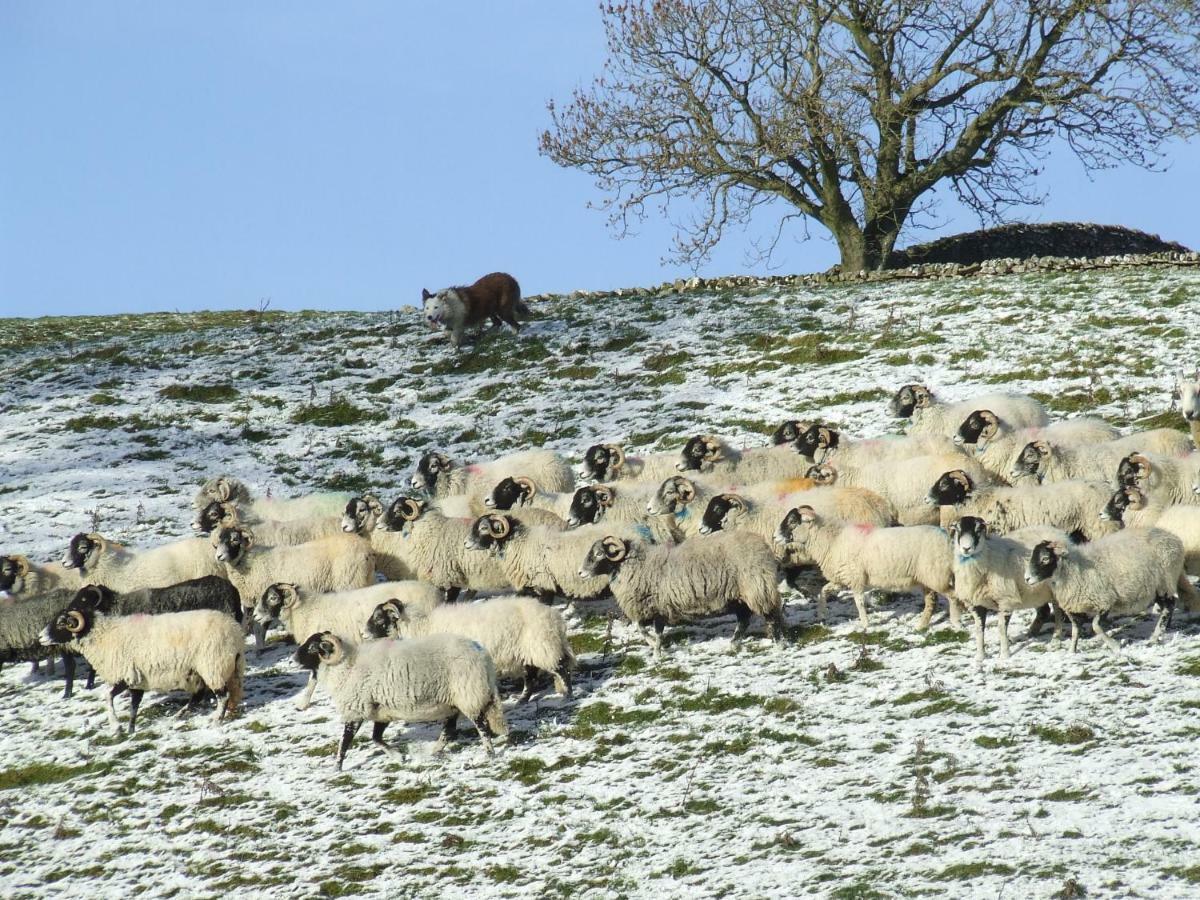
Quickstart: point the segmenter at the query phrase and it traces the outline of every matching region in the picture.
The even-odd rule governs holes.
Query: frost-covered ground
[[[1183,615],[1163,646],[1148,647],[1149,621],[1124,623],[1120,661],[1088,642],[1077,657],[1048,649],[1045,639],[1016,643],[1011,663],[975,672],[969,638],[941,623],[927,636],[912,631],[918,601],[876,605],[870,633],[855,634],[850,602],[833,603],[831,628],[816,626],[809,601],[791,592],[787,614],[796,642],[781,650],[756,640],[730,651],[731,619],[675,631],[666,658],[655,664],[628,626],[594,603],[568,611],[582,664],[576,700],[507,705],[514,739],[488,762],[471,736],[439,760],[427,756],[434,727],[392,730],[413,740],[403,765],[373,755],[361,737],[341,775],[333,767],[338,726],[325,699],[301,714],[288,701],[303,682],[283,645],[251,660],[244,716],[225,727],[171,721],[177,698],[148,697],[138,735],[113,738],[106,729],[98,690],[60,701],[61,684],[16,665],[0,674],[0,896],[222,896],[234,890],[262,895],[593,896],[1075,897],[1194,897],[1200,894],[1200,630]],[[665,449],[704,429],[759,443],[784,416],[821,417],[864,435],[892,429],[882,401],[901,382],[925,380],[952,397],[995,387],[1033,391],[1061,414],[1094,410],[1123,425],[1177,425],[1169,409],[1172,372],[1197,363],[1200,272],[1144,269],[660,299],[550,300],[521,338],[495,334],[458,361],[423,331],[416,314],[218,314],[0,322],[0,551],[57,559],[71,533],[93,529],[140,546],[188,533],[190,496],[204,476],[227,470],[276,495],[330,489],[399,494],[418,455],[435,446],[469,458],[544,444],[576,456],[597,438]]]

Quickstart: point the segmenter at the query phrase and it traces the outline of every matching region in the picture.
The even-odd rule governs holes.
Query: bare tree
[[[604,74],[563,107],[549,103],[552,125],[540,138],[540,151],[559,164],[594,174],[613,224],[623,236],[652,203],[691,200],[700,212],[679,225],[674,258],[693,263],[705,259],[729,225],[746,223],[758,207],[781,200],[790,206],[767,250],[773,249],[788,219],[814,220],[833,233],[845,270],[882,268],[902,231],[933,209],[933,189],[945,181],[985,221],[1002,222],[1011,208],[1045,199],[1032,182],[1052,139],[1063,138],[1085,166],[1095,169],[1130,162],[1149,168],[1161,167],[1166,142],[1200,132],[1200,13],[1196,0],[1116,0],[1109,2],[1038,0],[646,0],[601,6],[610,51]]]

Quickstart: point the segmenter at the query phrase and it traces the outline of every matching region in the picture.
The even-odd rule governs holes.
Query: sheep
[[[0,667],[9,662],[29,662],[35,664],[42,660],[51,660],[57,650],[42,645],[38,639],[45,624],[71,601],[74,590],[61,588],[39,594],[0,598]],[[64,700],[72,697],[76,666],[75,654],[64,649],[62,654],[65,676]],[[92,686],[94,673],[88,678],[88,688]]]
[[[365,719],[374,722],[372,742],[392,756],[398,752],[382,742],[389,721],[443,721],[443,729],[433,749],[436,755],[456,736],[457,718],[460,712],[474,723],[487,755],[493,754],[491,737],[508,734],[491,658],[478,643],[455,635],[439,634],[405,640],[382,639],[355,644],[326,631],[309,636],[295,654],[296,661],[325,684],[345,725],[337,754],[337,767],[340,771],[353,738]]]
[[[508,590],[512,586],[499,560],[487,555],[465,550],[464,543],[471,531],[472,519],[446,517],[424,500],[401,495],[387,508],[383,523],[386,530],[399,535],[402,542],[399,552],[416,577],[445,591],[446,602],[454,602],[462,590]]]
[[[990,474],[1005,482],[1009,482],[1014,459],[1023,446],[1034,440],[1044,440],[1072,446],[1101,443],[1116,439],[1120,434],[1114,427],[1099,419],[1086,417],[1057,422],[1042,428],[1014,429],[989,409],[973,411],[961,424],[954,439],[956,444],[970,448],[974,458]]]
[[[594,444],[587,449],[583,458],[582,472],[584,479],[590,482],[609,483],[631,481],[644,481],[657,484],[676,473],[680,454],[673,452],[657,453],[642,457],[627,456],[623,448],[615,444]]]
[[[671,516],[670,527],[680,540],[697,535],[702,522],[701,514],[713,497],[733,486],[716,487],[713,482],[691,477],[676,475],[663,480],[646,504],[646,513],[652,517]]]
[[[689,473],[695,472],[718,474],[732,482],[743,485],[803,477],[809,462],[797,453],[795,446],[785,445],[738,450],[727,441],[714,435],[702,435],[690,438],[685,444],[680,454],[680,460],[676,467],[680,472]]]
[[[1152,643],[1158,641],[1169,620],[1180,590],[1187,582],[1183,572],[1184,549],[1178,538],[1164,531],[1152,528],[1123,530],[1083,545],[1069,545],[1063,541],[1045,540],[1035,546],[1026,563],[1025,580],[1030,586],[1048,582],[1054,602],[1070,620],[1072,628],[1072,653],[1077,651],[1079,635],[1078,616],[1091,616],[1094,631],[1113,653],[1119,656],[1119,645],[1103,630],[1101,618],[1106,613],[1130,614],[1143,611],[1154,603],[1160,606],[1160,615],[1151,636]]]
[[[146,550],[136,551],[111,541],[96,533],[78,533],[72,537],[62,563],[65,568],[78,570],[81,583],[103,583],[119,593],[154,587],[164,587],[181,582],[210,575],[224,576],[224,568],[213,557],[207,541],[202,538],[184,539]]]
[[[1158,429],[1146,432],[1141,432],[1098,444],[1064,445],[1040,439],[1025,444],[1013,461],[1010,476],[1012,480],[1029,477],[1043,483],[1072,479],[1093,480],[1108,480],[1126,457],[1135,452],[1141,454],[1165,451],[1165,455],[1182,455],[1188,452],[1187,437],[1181,433],[1170,429]]]
[[[971,412],[981,409],[991,409],[1015,428],[1040,427],[1048,425],[1050,421],[1049,415],[1041,403],[1026,395],[999,393],[982,395],[953,403],[949,403],[936,399],[926,386],[915,384],[901,386],[892,399],[889,406],[892,417],[911,418],[912,422],[908,429],[909,435],[930,434],[952,438],[962,422]]]
[[[647,511],[648,503],[655,498],[655,489],[647,485],[627,483],[596,484],[578,488],[572,497],[566,522],[568,528],[604,523],[610,525],[642,525],[649,529],[655,540],[662,542],[683,540],[684,534],[677,526],[675,516],[665,512],[653,515]]]
[[[1117,464],[1116,479],[1117,486],[1136,486],[1143,490],[1153,504],[1162,506],[1177,505],[1200,505],[1200,452],[1194,452],[1185,456],[1171,457],[1150,453],[1135,452],[1128,455]]]
[[[575,661],[561,612],[530,597],[507,596],[466,604],[428,608],[398,599],[390,599],[378,605],[369,616],[365,636],[377,638],[397,637],[410,638],[433,634],[454,634],[476,641],[489,653],[499,677],[523,677],[522,703],[531,699],[540,671],[551,675],[556,689],[563,698],[571,697],[571,674]]]
[[[952,440],[940,435],[891,436],[844,441],[838,431],[823,425],[814,425],[800,435],[794,444],[795,450],[811,464],[831,462],[848,472],[856,472],[883,462],[937,454],[956,454],[960,452]]]
[[[258,623],[265,628],[273,621],[279,621],[287,632],[298,642],[306,635],[328,630],[347,639],[358,640],[376,606],[384,601],[397,598],[415,608],[432,608],[441,602],[441,593],[436,587],[422,582],[405,581],[383,583],[349,590],[325,593],[312,593],[292,583],[280,582],[270,585],[257,600],[253,613]],[[308,708],[316,685],[316,679],[311,677],[297,702],[298,709]]]
[[[569,464],[558,454],[548,450],[531,450],[480,463],[459,465],[443,453],[429,452],[422,456],[411,480],[412,487],[435,499],[462,494],[480,494],[480,499],[490,486],[507,476],[524,476],[532,479],[546,491],[568,491],[574,487],[575,479]]]
[[[1001,660],[1009,658],[1008,622],[1014,610],[1043,607],[1051,602],[1050,590],[1047,584],[1030,585],[1025,582],[1025,564],[1035,546],[1042,541],[1068,541],[1067,534],[1045,525],[1019,529],[1002,536],[989,534],[986,522],[977,516],[965,516],[952,524],[949,531],[954,546],[953,575],[955,599],[971,612],[976,628],[976,659],[981,664],[985,657],[984,629],[987,611],[997,612]]]
[[[248,520],[243,518],[239,507],[233,503],[214,500],[199,512],[192,524],[193,529],[208,536],[213,530],[244,525],[250,527],[259,541],[266,546],[291,546],[338,534],[343,530],[341,516],[325,515],[278,520],[253,517]]]
[[[405,556],[408,540],[404,534],[381,527],[385,514],[382,503],[373,495],[352,498],[347,504],[341,519],[341,528],[344,533],[357,535],[370,541],[374,553],[376,570],[388,581],[403,581],[413,579],[416,575]]]
[[[43,566],[31,562],[27,557],[20,555],[0,556],[0,597],[11,595],[16,596],[35,596],[53,591],[64,590],[76,587],[81,583],[78,573],[60,564],[52,563]]]
[[[89,584],[76,591],[70,605],[75,608],[91,608],[107,615],[153,614],[203,609],[223,611],[229,614],[240,624],[243,619],[243,609],[240,595],[231,582],[219,576],[206,576],[159,588],[146,588],[119,594],[104,584]]]
[[[1111,523],[1103,521],[1100,516],[1111,495],[1111,490],[1104,482],[1071,480],[1042,485],[992,486],[979,483],[963,469],[946,472],[934,482],[928,493],[927,501],[930,505],[950,508],[944,511],[955,518],[969,515],[984,519],[993,533],[1004,534],[1026,527],[1044,525],[1060,529],[1080,541],[1093,540],[1116,529]]]
[[[264,547],[256,545],[253,533],[243,526],[221,529],[213,533],[211,542],[214,558],[223,565],[227,576],[240,593],[247,624],[252,621],[253,608],[266,589],[278,581],[297,583],[307,590],[320,593],[365,587],[375,583],[374,555],[369,542],[354,535],[337,535],[290,547]],[[264,629],[255,627],[256,650],[264,649]]]
[[[677,546],[651,546],[642,541],[610,535],[594,542],[580,568],[580,576],[609,576],[611,591],[622,611],[641,632],[656,655],[661,653],[664,625],[732,611],[738,621],[731,640],[736,645],[746,635],[753,613],[765,618],[768,636],[777,641],[784,639],[782,603],[778,588],[778,567],[771,549],[759,536],[742,531],[717,534],[704,541],[689,541]],[[654,626],[653,636],[648,630],[649,624]]]
[[[210,690],[218,700],[213,722],[233,716],[242,699],[244,670],[244,640],[241,627],[227,614],[212,610],[195,610],[154,615],[109,616],[87,607],[63,609],[43,630],[40,640],[46,646],[69,645],[81,652],[98,675],[111,685],[107,700],[108,719],[114,730],[121,730],[114,708],[114,698],[129,689],[131,697],[130,735],[134,732],[138,710],[144,691],[188,691],[192,696],[186,709],[192,709]]]
[[[1180,373],[1177,380],[1181,413],[1188,424],[1193,445],[1196,449],[1200,449],[1200,367],[1191,374]]]
[[[820,483],[864,488],[877,494],[890,504],[895,511],[895,519],[899,525],[925,525],[942,524],[939,511],[927,502],[930,484],[948,471],[958,470],[969,474],[973,484],[988,485],[992,479],[977,463],[960,454],[940,454],[885,461],[844,472],[838,464],[825,463],[809,469],[809,475]]]
[[[860,625],[865,629],[869,624],[865,601],[869,590],[906,591],[919,587],[924,590],[925,606],[918,628],[925,629],[931,621],[936,594],[946,595],[949,602],[952,622],[957,625],[958,612],[951,595],[953,585],[951,541],[946,531],[934,526],[901,526],[878,528],[870,525],[850,524],[822,517],[809,505],[790,510],[779,527],[774,540],[785,548],[795,545],[807,553],[816,563],[827,582],[818,595],[818,618],[825,619],[827,597],[843,587],[853,592]]]
[[[507,476],[496,484],[483,500],[485,511],[506,511],[515,510],[526,517],[530,524],[544,524],[528,518],[530,511],[534,509],[551,513],[559,519],[567,520],[574,495],[569,492],[547,492],[540,489],[534,480],[525,476]]]
[[[785,420],[772,433],[772,445],[794,444],[816,423],[800,420]]]
[[[1200,575],[1200,507],[1175,505],[1166,507],[1154,505],[1143,490],[1135,486],[1123,486],[1114,493],[1102,514],[1102,518],[1116,522],[1122,527],[1148,528],[1155,527],[1173,534],[1182,541],[1185,551],[1185,571],[1192,575]]]
[[[243,524],[253,524],[259,520],[281,520],[336,515],[344,506],[349,497],[343,493],[319,493],[292,499],[264,498],[257,500],[253,498],[247,485],[234,477],[223,475],[206,481],[193,499],[193,506],[198,511],[203,510],[213,501],[238,505]]]

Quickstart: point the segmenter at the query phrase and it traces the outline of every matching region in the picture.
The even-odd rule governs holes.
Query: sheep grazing
[[[585,480],[592,482],[609,483],[621,481],[643,481],[658,483],[674,474],[677,470],[680,454],[672,452],[657,453],[643,457],[627,456],[623,448],[615,444],[597,444],[589,447],[583,457],[582,473]]]
[[[337,515],[350,497],[343,493],[323,493],[288,499],[282,499],[269,497],[256,500],[245,483],[233,477],[223,475],[207,481],[195,495],[193,505],[196,510],[203,511],[213,501],[233,504],[238,507],[242,523],[252,525],[261,520],[286,520]]]
[[[352,498],[347,504],[340,522],[343,533],[353,534],[369,540],[374,553],[376,570],[388,581],[403,581],[413,579],[416,575],[406,558],[407,538],[402,534],[383,527],[385,512],[380,500],[370,495]]]
[[[1047,581],[1055,604],[1070,620],[1072,628],[1072,652],[1077,652],[1080,617],[1091,617],[1094,632],[1114,654],[1119,654],[1119,645],[1103,630],[1101,617],[1107,613],[1136,614],[1156,603],[1161,609],[1150,641],[1158,641],[1170,618],[1181,589],[1191,587],[1183,573],[1184,548],[1178,538],[1164,531],[1152,528],[1123,530],[1083,545],[1070,545],[1061,541],[1042,541],[1035,546],[1026,563],[1025,581],[1031,586]]]
[[[612,593],[623,613],[636,625],[656,654],[661,652],[664,625],[732,612],[738,621],[731,640],[736,644],[745,636],[754,613],[766,620],[768,636],[778,641],[784,638],[782,603],[778,588],[778,566],[771,549],[759,536],[746,532],[724,532],[703,541],[689,541],[677,546],[656,546],[611,535],[593,543],[580,569],[580,576],[608,576]]]
[[[202,538],[184,539],[146,550],[136,551],[110,541],[96,533],[79,533],[72,537],[62,563],[66,568],[78,570],[81,583],[103,583],[119,593],[154,587],[163,587],[210,575],[224,576],[223,567],[213,558],[207,541]]]
[[[207,536],[216,530],[244,525],[252,529],[257,539],[265,546],[291,546],[338,534],[342,531],[342,518],[336,515],[325,515],[279,520],[255,518],[244,520],[238,506],[230,502],[212,501],[197,516],[192,525],[193,529]]]
[[[1082,480],[1108,480],[1130,454],[1161,453],[1167,456],[1183,456],[1189,449],[1187,436],[1170,429],[1156,429],[1097,444],[1065,445],[1040,439],[1027,443],[1013,461],[1010,476],[1012,480],[1029,477],[1043,483],[1073,479]]]
[[[918,627],[924,629],[930,624],[937,594],[945,595],[950,605],[951,621],[957,624],[958,612],[951,595],[953,585],[951,541],[945,531],[935,526],[875,527],[825,519],[810,506],[801,506],[787,513],[777,532],[775,541],[787,549],[793,545],[813,559],[827,582],[818,595],[818,618],[825,619],[827,597],[842,588],[853,592],[860,625],[864,628],[870,626],[865,603],[867,592],[874,590],[899,592],[922,588],[926,604]]]
[[[440,634],[406,640],[382,639],[355,644],[326,631],[309,636],[295,654],[296,661],[326,686],[345,725],[337,754],[337,767],[339,771],[355,735],[365,720],[373,721],[372,743],[392,755],[398,752],[382,742],[387,723],[398,720],[410,722],[443,721],[443,729],[433,751],[438,754],[457,733],[457,719],[460,713],[472,721],[489,756],[493,752],[491,737],[508,734],[491,658],[478,643],[455,635]]]
[[[78,573],[60,564],[51,563],[44,566],[33,563],[27,557],[20,555],[0,556],[0,597],[9,596],[33,596],[77,587],[80,583]]]
[[[1193,444],[1196,449],[1200,449],[1200,368],[1197,368],[1192,374],[1180,373],[1177,382],[1181,413],[1188,424]]]
[[[1102,518],[1116,522],[1122,527],[1146,528],[1155,527],[1175,535],[1182,542],[1185,552],[1185,572],[1200,577],[1200,507],[1175,505],[1165,507],[1152,504],[1144,491],[1137,486],[1123,486],[1114,493],[1102,514]]]
[[[523,476],[531,479],[545,490],[559,492],[573,490],[575,479],[570,466],[565,459],[550,450],[533,450],[514,454],[485,462],[466,465],[458,464],[443,453],[429,452],[421,457],[411,483],[413,488],[423,492],[430,498],[440,498],[462,494],[483,495],[499,481],[508,476]]]
[[[1093,540],[1116,529],[1114,525],[1101,519],[1101,515],[1111,496],[1111,490],[1106,484],[1096,481],[1063,481],[1040,486],[1034,485],[998,486],[980,485],[964,470],[956,469],[940,476],[928,491],[927,502],[932,506],[943,507],[951,518],[974,516],[986,521],[993,533],[1004,534],[1023,528],[1042,525],[1060,529],[1080,541]]]
[[[1100,419],[1086,417],[1057,422],[1042,428],[1014,429],[989,409],[973,411],[961,424],[954,439],[956,444],[969,448],[975,460],[994,477],[1006,482],[1010,479],[1015,457],[1025,445],[1034,440],[1044,440],[1063,445],[1077,446],[1107,442],[1118,438],[1119,432],[1112,426]]]
[[[682,472],[716,473],[734,483],[745,485],[763,482],[801,478],[808,467],[807,461],[797,453],[795,447],[786,445],[738,450],[723,439],[712,435],[703,435],[690,438],[683,447],[677,469]]]
[[[909,384],[901,387],[892,398],[889,409],[892,416],[898,418],[912,418],[908,431],[909,435],[930,434],[952,438],[963,420],[975,410],[989,409],[1008,422],[1014,428],[1043,427],[1050,423],[1049,415],[1041,403],[1025,395],[998,393],[981,395],[962,401],[947,403],[936,398],[925,385]]]
[[[990,485],[991,479],[979,465],[961,454],[939,454],[892,460],[883,460],[844,472],[839,464],[826,463],[809,469],[809,473],[817,482],[863,488],[881,496],[895,511],[895,519],[901,525],[925,525],[942,524],[939,511],[928,503],[929,485],[948,471],[957,470],[968,474],[974,485]]]
[[[243,617],[243,609],[240,595],[231,582],[219,576],[205,576],[160,588],[147,588],[118,594],[106,585],[88,584],[75,593],[70,604],[72,608],[90,608],[107,615],[154,614],[204,609],[226,612],[241,624]]]
[[[512,586],[499,560],[488,554],[477,553],[464,548],[471,531],[472,519],[446,517],[423,500],[402,495],[390,505],[384,516],[384,528],[404,540],[403,557],[416,577],[445,591],[446,602],[454,602],[462,590],[508,590]]]
[[[1047,583],[1029,585],[1025,579],[1025,565],[1035,546],[1044,541],[1068,541],[1067,535],[1057,529],[1041,526],[1019,529],[1004,536],[990,535],[985,521],[975,516],[965,516],[952,524],[949,533],[954,546],[953,579],[956,600],[972,613],[976,629],[976,657],[981,664],[985,656],[984,628],[988,611],[997,612],[1001,660],[1009,658],[1008,622],[1014,610],[1043,607],[1052,600]]]
[[[1152,504],[1161,506],[1178,505],[1200,505],[1200,451],[1179,457],[1170,457],[1157,454],[1136,452],[1128,455],[1118,463],[1116,471],[1116,483],[1120,486],[1137,486],[1146,493]]]
[[[375,583],[375,562],[370,542],[353,535],[339,535],[289,547],[259,547],[249,529],[239,527],[225,528],[213,533],[211,543],[213,556],[223,566],[227,576],[239,592],[248,624],[252,621],[253,607],[269,586],[280,581],[295,583],[316,594],[370,586]],[[261,651],[265,645],[263,628],[259,627],[255,629],[256,648]]]
[[[242,699],[244,668],[244,640],[241,627],[227,614],[207,609],[151,615],[108,616],[89,608],[67,608],[56,615],[42,633],[41,642],[47,646],[69,645],[79,650],[100,677],[110,685],[107,701],[108,719],[114,730],[120,730],[113,699],[128,689],[131,696],[130,735],[134,732],[139,705],[145,691],[188,691],[192,697],[186,709],[194,708],[210,691],[218,699],[214,722],[234,715]]]
[[[48,660],[48,670],[53,674],[50,661],[61,648],[48,647],[39,642],[44,625],[70,602],[74,592],[68,589],[57,589],[45,593],[27,596],[0,598],[0,668],[6,663],[27,662],[37,665],[41,660]],[[76,666],[75,654],[63,649],[62,654],[65,676],[64,700],[72,696]],[[95,673],[88,679],[90,688]]]
[[[540,672],[550,675],[559,694],[565,698],[571,697],[571,674],[575,661],[568,638],[566,625],[559,610],[544,605],[534,598],[510,596],[472,603],[428,608],[394,599],[379,604],[369,617],[365,634],[375,638],[401,637],[410,638],[433,634],[455,634],[480,643],[492,658],[498,677],[523,677],[522,702],[528,701],[533,694]]]
[[[616,483],[609,485],[597,484],[579,488],[572,497],[566,522],[568,528],[604,523],[608,525],[643,525],[658,542],[676,542],[683,539],[685,533],[676,526],[674,515],[665,512],[651,515],[647,510],[648,503],[655,498],[656,490],[649,485]],[[676,476],[680,482],[686,481]]]

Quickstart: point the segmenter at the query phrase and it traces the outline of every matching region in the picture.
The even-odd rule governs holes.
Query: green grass
[[[209,404],[226,403],[231,402],[240,396],[238,389],[231,384],[195,385],[174,384],[163,388],[158,391],[158,395],[164,399]]]
[[[26,788],[31,786],[61,783],[80,776],[105,772],[110,767],[106,764],[91,763],[80,766],[68,766],[55,763],[33,763],[26,766],[0,770],[0,791]]]
[[[1073,724],[1063,728],[1045,725],[1037,725],[1031,726],[1031,733],[1049,743],[1060,745],[1074,745],[1086,743],[1096,738],[1095,732],[1088,726],[1081,724]]]
[[[382,421],[386,417],[385,413],[364,409],[345,399],[338,399],[328,404],[306,406],[295,412],[290,419],[293,424],[310,425],[321,427],[341,427],[365,423]]]

